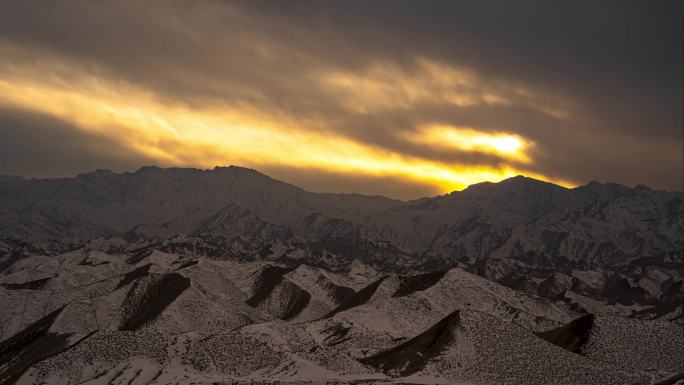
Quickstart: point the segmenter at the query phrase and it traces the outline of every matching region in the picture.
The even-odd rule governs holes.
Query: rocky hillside
[[[482,183],[448,195],[405,202],[374,196],[312,193],[268,177],[253,170],[230,166],[213,170],[142,168],[134,173],[118,174],[101,170],[71,178],[28,180],[16,177],[0,177],[0,237],[34,241],[52,240],[77,242],[99,238],[122,237],[127,240],[166,238],[181,234],[209,239],[216,238],[235,245],[244,244],[243,254],[266,253],[268,247],[316,249],[335,256],[341,265],[359,257],[394,264],[408,259],[411,264],[515,258],[541,266],[571,263],[579,265],[622,266],[640,258],[681,258],[684,245],[684,206],[681,192],[654,191],[642,186],[636,188],[593,182],[581,187],[570,189],[520,176],[497,183]],[[283,255],[296,258],[291,250]]]
[[[588,315],[562,301],[551,301],[516,291],[457,268],[427,274],[409,275],[379,272],[356,261],[347,272],[332,272],[306,265],[292,266],[266,260],[246,263],[154,251],[139,257],[132,250],[109,254],[87,247],[58,255],[25,257],[6,267],[0,275],[0,381],[9,384],[236,384],[261,383],[322,384],[326,383],[429,384],[673,384],[684,372],[684,328],[671,322]]]
[[[232,166],[210,170],[145,167],[133,173],[118,174],[101,170],[69,179],[28,179],[0,176],[0,269],[23,256],[65,252],[90,243],[109,253],[137,247],[139,256],[157,250],[241,261],[267,260],[294,266],[305,264],[334,271],[348,271],[356,259],[380,271],[406,274],[435,272],[457,266],[520,291],[592,309],[594,301],[620,307],[621,312],[639,311],[643,317],[679,316],[684,302],[684,205],[681,192],[654,191],[642,186],[631,188],[615,184],[592,183],[571,189],[520,176],[497,183],[482,183],[447,195],[406,202],[375,196],[311,193],[251,170]]]
[[[684,214],[682,194],[594,182],[570,189],[524,177],[474,185],[460,192],[408,202],[360,195],[311,193],[248,169],[233,167],[206,170],[145,167],[132,174],[100,171],[64,179],[0,178],[0,384],[173,384],[258,383],[499,384],[675,384],[684,381]]]

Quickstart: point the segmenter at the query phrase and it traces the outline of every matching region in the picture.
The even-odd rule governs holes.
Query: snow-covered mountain
[[[278,381],[289,383],[595,384],[674,384],[684,377],[684,208],[682,193],[593,182],[572,190],[521,176],[496,183],[482,183],[447,195],[405,202],[377,196],[311,193],[248,169],[232,167],[209,170],[145,167],[131,174],[100,171],[62,179],[0,178],[0,383],[30,384],[167,384]]]
[[[288,383],[569,384],[652,384],[652,380],[667,381],[684,371],[684,329],[675,323],[662,320],[653,321],[603,315],[585,315],[563,301],[554,302],[513,290],[457,268],[421,275],[385,274],[356,262],[348,272],[332,272],[304,265],[295,267],[264,261],[245,263],[155,251],[135,260],[123,258],[129,253],[109,254],[87,248],[58,255],[25,257],[9,266],[0,277],[1,328],[0,359],[0,382],[23,384],[159,384],[283,382]]]
[[[497,183],[482,183],[448,195],[405,202],[374,196],[312,193],[268,177],[253,170],[230,166],[211,170],[145,167],[134,173],[119,174],[100,170],[73,178],[28,180],[15,177],[0,177],[0,237],[37,241],[45,240],[84,241],[100,237],[163,238],[183,234],[205,238],[220,238],[228,242],[249,241],[252,249],[279,243],[319,248],[321,252],[349,258],[377,258],[379,263],[390,258],[409,259],[412,266],[425,262],[516,258],[551,265],[568,262],[590,265],[617,266],[625,265],[638,258],[657,257],[681,258],[684,245],[684,203],[680,192],[654,191],[642,186],[634,188],[593,182],[581,187],[570,189],[520,176]]]

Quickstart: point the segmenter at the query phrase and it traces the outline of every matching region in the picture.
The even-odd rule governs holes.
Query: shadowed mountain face
[[[284,383],[348,383],[361,382],[443,384],[628,384],[675,383],[684,375],[684,255],[682,194],[593,182],[573,190],[524,177],[477,185],[447,195],[404,202],[381,197],[311,193],[253,171],[236,167],[201,170],[146,167],[134,173],[95,172],[68,179],[36,180],[0,176],[0,381],[22,384],[166,384],[277,381]]]
[[[302,264],[295,268],[275,262],[242,262],[153,251],[133,262],[127,255],[135,250],[107,253],[87,247],[65,253],[47,256],[25,256],[0,273],[0,283],[18,285],[45,277],[40,289],[0,289],[0,303],[5,311],[0,314],[0,378],[10,383],[25,384],[153,384],[278,383],[289,384],[360,383],[483,384],[650,384],[653,379],[668,381],[684,372],[684,329],[673,321],[632,319],[622,316],[584,315],[563,301],[552,301],[515,291],[458,268],[428,274],[406,275],[379,272],[356,262],[349,272],[332,272]]]
[[[274,245],[287,245],[288,250],[298,247],[308,252],[334,256],[340,264],[359,258],[371,260],[410,260],[411,265],[450,263],[464,259],[513,258],[541,266],[552,266],[562,262],[607,266],[624,265],[637,258],[673,256],[681,258],[684,245],[684,214],[682,194],[593,182],[581,187],[570,189],[520,176],[497,183],[482,183],[448,195],[407,202],[358,195],[310,193],[252,170],[235,167],[206,170],[145,167],[134,173],[117,174],[107,171],[97,171],[74,178],[33,180],[10,177],[0,177],[0,237],[39,241],[49,239],[78,242],[101,237],[122,237],[127,240],[158,239],[184,234],[231,244],[244,255],[271,255]],[[282,257],[292,257],[292,252],[285,251]]]
[[[521,176],[494,183],[481,183],[447,195],[406,202],[375,196],[312,193],[270,178],[253,170],[233,166],[211,170],[145,167],[133,173],[118,174],[103,170],[64,179],[27,179],[0,176],[0,236],[8,246],[0,251],[0,268],[23,255],[46,251],[64,251],[96,239],[112,251],[124,244],[139,248],[130,258],[138,260],[154,249],[244,261],[269,260],[295,266],[302,263],[337,271],[348,270],[355,259],[382,271],[435,273],[402,283],[403,291],[412,292],[439,278],[439,272],[456,265],[518,290],[552,299],[580,303],[565,294],[570,293],[616,305],[661,305],[649,315],[654,317],[675,311],[684,298],[681,279],[684,256],[684,203],[682,193],[657,191],[641,186],[635,188],[595,182],[571,189]],[[305,296],[291,306],[290,314],[307,301]],[[278,290],[299,290],[286,281]],[[29,287],[43,284],[39,280],[25,283]]]
[[[418,336],[403,344],[388,350],[381,352],[374,356],[368,357],[362,360],[363,363],[376,367],[386,372],[398,375],[408,375],[413,374],[424,368],[428,362],[436,357],[445,350],[446,346],[457,339],[453,332],[458,325],[460,313],[457,311],[442,320]]]

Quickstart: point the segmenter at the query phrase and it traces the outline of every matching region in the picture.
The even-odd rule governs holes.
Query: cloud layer
[[[404,198],[445,192],[484,180],[497,180],[520,173],[566,184],[582,183],[594,179],[672,189],[682,189],[682,3],[678,1],[644,2],[533,2],[515,6],[507,2],[401,1],[269,1],[229,2],[214,0],[182,1],[68,1],[9,0],[0,16],[0,127],[4,143],[32,143],[38,137],[68,133],[70,148],[80,148],[83,159],[64,155],[64,146],[52,147],[36,140],[37,157],[5,156],[0,172],[33,176],[57,176],[86,171],[93,166],[126,169],[145,163],[208,167],[233,163],[254,167],[313,190],[378,193]],[[100,146],[111,152],[92,151]]]

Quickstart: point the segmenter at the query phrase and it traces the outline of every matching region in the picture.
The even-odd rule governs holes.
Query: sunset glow
[[[302,122],[280,115],[270,114],[245,106],[209,105],[198,108],[158,101],[155,95],[131,85],[113,84],[102,79],[77,73],[69,74],[70,84],[53,75],[54,82],[35,82],[21,70],[15,69],[13,76],[4,76],[0,82],[0,103],[51,115],[76,124],[79,129],[107,137],[130,149],[170,165],[191,165],[201,167],[213,167],[217,165],[238,164],[257,168],[264,165],[323,170],[405,178],[437,186],[444,192],[461,189],[481,181],[496,181],[526,172],[513,166],[492,166],[440,162],[390,151],[372,146],[341,136],[314,130],[315,126],[325,122]],[[529,161],[525,151],[526,145],[522,139],[513,135],[491,135],[471,130],[431,127],[418,140],[422,146],[432,147],[449,146],[461,150],[496,154],[504,158]]]
[[[411,136],[409,139],[416,142],[435,147],[449,148],[466,151],[479,152],[487,153],[508,159],[515,160],[526,163],[532,161],[526,151],[533,145],[531,143],[518,135],[506,133],[490,133],[478,131],[471,128],[461,128],[438,125],[432,125],[426,127],[416,135]]]

